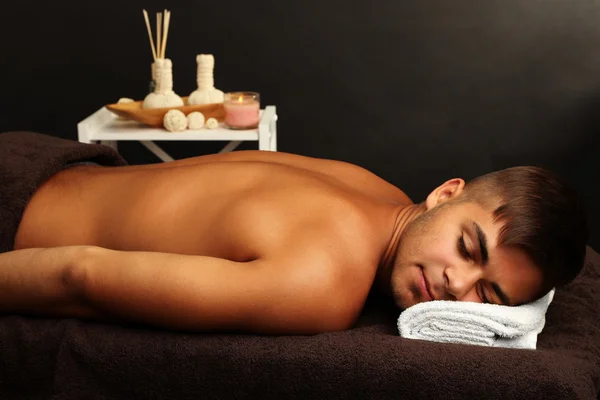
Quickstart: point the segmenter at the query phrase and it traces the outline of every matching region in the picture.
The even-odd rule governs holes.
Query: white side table
[[[230,141],[220,152],[233,151],[243,141],[258,141],[258,150],[277,151],[277,137],[276,127],[277,115],[275,106],[267,106],[260,114],[259,128],[248,130],[236,130],[226,129],[222,124],[216,129],[187,130],[182,132],[172,133],[162,129],[149,127],[138,122],[121,120],[115,115],[103,107],[85,119],[78,123],[78,140],[83,143],[94,143],[99,142],[118,150],[117,141],[139,141],[147,148],[164,162],[175,160],[153,141]]]

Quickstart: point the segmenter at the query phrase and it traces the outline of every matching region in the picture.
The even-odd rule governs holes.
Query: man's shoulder
[[[271,254],[272,266],[283,272],[280,276],[282,285],[288,287],[290,292],[297,292],[308,298],[319,299],[310,307],[316,307],[322,312],[331,312],[332,316],[348,322],[358,315],[371,288],[377,269],[380,253],[372,231],[374,228],[367,215],[359,209],[349,208],[326,214],[317,220],[309,220],[304,224],[297,225],[285,243]]]
[[[301,315],[311,321],[309,325],[313,326],[318,331],[342,330],[350,328],[358,317],[363,307],[371,288],[377,269],[366,259],[363,263],[360,256],[353,260],[350,253],[346,256],[341,257],[334,252],[326,250],[325,245],[314,249],[305,248],[301,255],[292,250],[286,256],[264,264],[272,264],[270,279],[278,286],[280,293],[285,293],[280,300],[286,303],[286,310],[291,315]]]

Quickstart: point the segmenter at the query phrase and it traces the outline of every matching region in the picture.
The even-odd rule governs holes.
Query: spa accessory
[[[105,105],[106,109],[117,115],[133,120],[152,127],[163,128],[163,120],[165,115],[169,110],[174,109],[181,111],[187,115],[193,112],[200,112],[204,115],[205,119],[212,117],[221,122],[224,118],[223,103],[190,106],[186,105],[178,107],[166,108],[143,108],[143,101],[139,100],[132,103],[125,103],[119,104],[117,103]],[[183,97],[184,103],[187,98]]]
[[[542,330],[545,324],[545,314],[554,294],[554,288],[542,298],[534,302],[518,306],[505,306],[501,305],[454,301],[433,301],[420,303],[410,307],[401,313],[398,322],[398,328],[401,336],[405,338],[417,339],[440,342],[446,342],[498,347],[536,349],[537,336]]]
[[[134,102],[134,100],[130,98],[120,98],[117,103],[118,104],[129,104]],[[128,118],[121,116],[116,117],[120,120],[128,120]]]
[[[225,125],[231,129],[252,129],[258,127],[260,107],[260,97],[259,93],[253,92],[232,92],[226,94],[223,105],[225,112]]]
[[[172,80],[172,62],[168,59],[157,59],[154,63],[156,80],[155,81],[156,85],[154,93],[151,93],[146,96],[143,104],[143,108],[163,108],[184,106],[183,100],[176,94],[172,90],[173,85]]]
[[[204,115],[200,112],[193,112],[187,115],[188,122],[188,128],[191,130],[197,130],[202,129],[205,123],[205,119]]]
[[[166,108],[183,106],[184,102],[173,90],[173,82],[172,63],[170,59],[165,58],[166,46],[170,21],[170,11],[165,10],[164,15],[164,32],[162,25],[163,14],[158,12],[157,19],[157,47],[155,50],[148,16],[146,10],[143,10],[145,20],[152,50],[154,61],[152,65],[152,78],[155,84],[154,92],[147,95],[143,103],[143,108]]]
[[[187,128],[188,124],[188,119],[182,111],[178,110],[169,110],[165,115],[163,119],[164,128],[171,132],[179,132],[183,131]]]
[[[217,129],[219,125],[217,120],[214,118],[209,118],[206,122],[205,126],[206,126],[207,129]]]
[[[213,55],[207,54],[201,54],[196,57],[197,63],[197,83],[198,89],[191,93],[188,99],[188,105],[194,105],[205,104],[222,103],[224,98],[224,93],[214,87],[214,78],[213,74],[215,62]]]

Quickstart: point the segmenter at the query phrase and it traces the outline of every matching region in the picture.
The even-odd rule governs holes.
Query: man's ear
[[[454,178],[447,181],[432,191],[428,196],[425,202],[426,208],[428,210],[442,203],[447,200],[453,199],[459,196],[463,192],[465,185],[465,181],[460,178]]]

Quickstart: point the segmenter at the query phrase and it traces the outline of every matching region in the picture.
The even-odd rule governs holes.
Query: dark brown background
[[[212,53],[216,58],[216,86],[223,90],[259,90],[264,103],[278,106],[279,150],[352,162],[367,168],[405,190],[417,202],[443,180],[459,175],[467,179],[492,170],[519,164],[540,165],[553,170],[569,180],[583,195],[592,222],[592,245],[600,249],[600,191],[597,180],[600,162],[600,2],[591,0],[453,0],[380,0],[352,3],[340,0],[270,1],[230,0],[226,2],[106,0],[99,2],[46,2],[20,1],[2,5],[0,33],[0,131],[31,130],[75,140],[77,123],[103,105],[122,97],[143,98],[148,90],[151,55],[141,10],[146,7],[154,24],[154,14],[167,6],[172,12],[167,54],[173,61],[175,92],[185,96],[195,89],[195,54]],[[217,151],[223,143],[166,143],[164,147],[179,158]],[[159,161],[137,143],[121,145],[122,153],[132,163]],[[255,143],[246,143],[242,148],[255,148]]]

